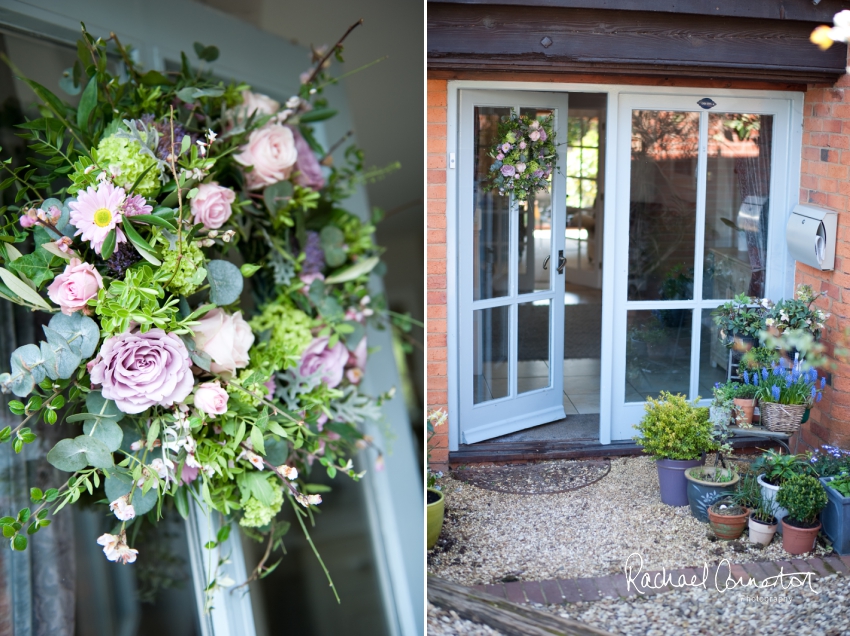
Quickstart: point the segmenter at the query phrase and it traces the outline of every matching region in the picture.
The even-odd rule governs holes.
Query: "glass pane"
[[[703,298],[728,299],[740,293],[761,297],[764,293],[771,159],[773,115],[709,113],[705,230],[704,279]]]
[[[627,315],[627,350],[625,398],[627,402],[643,401],[647,397],[657,397],[661,390],[688,395],[690,384],[690,366],[692,310],[686,309],[667,310],[641,310],[629,311]]]
[[[700,346],[700,360],[698,393],[703,398],[712,398],[712,388],[716,382],[726,382],[729,351],[719,339],[719,328],[713,322],[711,315],[713,309],[702,309],[700,331],[701,335]]]
[[[474,140],[475,144],[473,186],[474,225],[473,236],[473,299],[478,300],[506,296],[509,292],[509,269],[510,197],[499,195],[497,191],[488,190],[489,170],[493,160],[487,155],[497,139],[497,130],[501,117],[510,116],[510,108],[475,107],[474,116]]]
[[[552,214],[551,186],[548,190],[539,192],[518,204],[518,274],[518,293],[523,294],[549,290],[551,286],[551,268],[545,259],[551,256],[552,250],[551,220]],[[553,110],[522,108],[519,113],[531,117],[552,116]],[[548,268],[542,268],[545,262]]]
[[[473,399],[476,404],[508,396],[508,361],[509,307],[506,306],[473,311]]]
[[[550,386],[550,300],[541,300],[528,303],[522,303],[518,305],[518,318],[517,341],[518,358],[517,367],[517,392],[522,393],[543,388]]]
[[[669,300],[693,298],[693,266],[694,262],[699,114],[691,112],[654,111],[633,110],[631,164],[628,291],[628,300]]]

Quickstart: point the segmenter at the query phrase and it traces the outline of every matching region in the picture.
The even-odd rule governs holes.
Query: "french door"
[[[554,93],[463,90],[460,95],[458,210],[458,270],[460,426],[461,443],[472,443],[563,418],[563,365],[564,259],[566,191],[565,166],[568,102],[567,93]],[[498,122],[514,114],[536,117],[553,116],[559,158],[549,189],[521,201],[512,196],[503,196],[487,187],[493,159],[487,155],[497,140]]]
[[[710,399],[713,383],[726,380],[726,353],[710,315],[715,308],[738,293],[777,299],[785,294],[786,266],[783,231],[790,202],[786,185],[790,136],[790,100],[719,96],[620,95],[617,152],[614,348],[612,400],[612,439],[629,439],[643,414],[645,399],[666,391]]]

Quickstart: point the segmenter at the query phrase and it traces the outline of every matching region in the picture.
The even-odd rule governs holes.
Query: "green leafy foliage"
[[[635,429],[642,435],[634,438],[635,442],[643,447],[644,452],[658,459],[690,460],[699,458],[704,453],[716,449],[716,443],[712,436],[712,425],[708,418],[707,409],[697,407],[698,399],[690,404],[683,395],[661,392],[659,399],[647,398],[645,409],[646,413]]]
[[[777,494],[776,500],[778,505],[788,510],[787,521],[791,521],[795,525],[809,525],[815,522],[819,513],[827,504],[828,498],[823,486],[817,478],[810,475],[795,475],[784,482]]]

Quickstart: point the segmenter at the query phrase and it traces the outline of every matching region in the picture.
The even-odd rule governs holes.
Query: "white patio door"
[[[460,94],[458,197],[458,275],[460,410],[461,443],[472,443],[563,418],[564,253],[566,192],[564,179],[568,98],[566,93],[552,93],[463,90]],[[559,160],[549,190],[520,201],[487,188],[492,160],[487,154],[496,142],[498,122],[512,114],[554,117]]]
[[[645,399],[663,391],[711,399],[713,383],[726,380],[727,352],[710,317],[713,309],[739,293],[776,299],[786,294],[787,267],[783,232],[790,203],[788,185],[791,99],[739,98],[712,94],[707,95],[620,95],[617,150],[616,223],[612,437],[615,441],[633,437],[633,427],[643,415]]]

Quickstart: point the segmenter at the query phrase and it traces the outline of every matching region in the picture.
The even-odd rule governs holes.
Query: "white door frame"
[[[633,436],[633,427],[644,414],[644,402],[625,403],[627,320],[628,310],[673,309],[692,309],[689,400],[698,395],[700,357],[701,311],[719,306],[725,301],[696,299],[702,296],[708,136],[707,131],[709,113],[748,113],[774,116],[771,157],[770,190],[767,243],[769,248],[766,266],[765,297],[777,299],[785,294],[783,268],[786,257],[784,233],[787,218],[780,213],[792,209],[797,200],[796,190],[792,194],[782,187],[791,134],[790,122],[791,100],[717,95],[710,91],[706,91],[718,103],[709,110],[699,108],[693,95],[683,96],[648,94],[622,95],[619,101],[619,129],[622,133],[619,140],[616,158],[618,177],[615,193],[617,207],[623,215],[616,231],[614,256],[615,284],[613,341],[616,354],[613,363],[612,420],[612,439],[627,439]],[[670,301],[627,301],[630,235],[628,217],[630,204],[631,126],[633,110],[693,112],[700,116],[697,170],[693,299]],[[703,395],[701,404],[708,404],[710,396]]]
[[[773,168],[777,174],[785,174],[785,201],[795,203],[799,193],[804,92],[677,87],[631,86],[611,84],[453,80],[448,82],[447,160],[458,153],[459,90],[466,89],[607,93],[608,97],[606,116],[607,125],[605,179],[606,184],[617,184],[617,164],[618,116],[620,98],[632,94],[667,95],[674,97],[688,96],[696,101],[706,96],[739,97],[785,100],[789,102],[789,139],[787,155],[782,162],[774,161]],[[458,169],[448,168],[446,203],[447,229],[447,310],[449,451],[457,451],[460,443],[459,409],[460,399],[460,379],[458,349],[459,304],[458,265]],[[614,329],[615,273],[611,256],[615,253],[617,228],[620,223],[628,224],[628,207],[623,214],[618,214],[618,198],[609,194],[604,201],[604,218],[603,253],[608,255],[607,266],[603,268],[601,373],[600,396],[600,442],[608,445],[612,440],[612,403],[614,380],[614,343],[611,337]],[[783,240],[771,246],[779,264],[773,273],[776,289],[786,296],[794,292],[794,260],[789,256]],[[786,220],[792,206],[787,205],[785,210],[773,209],[777,214]]]
[[[460,127],[459,180],[466,186],[459,192],[459,204],[466,213],[459,220],[460,243],[466,247],[459,264],[460,289],[467,290],[460,299],[460,341],[465,346],[461,354],[461,416],[464,420],[461,438],[468,444],[563,418],[563,347],[564,331],[556,326],[563,323],[564,301],[563,273],[558,272],[558,256],[564,251],[564,235],[554,229],[565,224],[566,181],[565,153],[560,153],[552,181],[552,229],[549,247],[549,285],[547,290],[520,294],[516,258],[519,246],[519,213],[516,200],[510,199],[508,259],[509,272],[508,294],[494,298],[473,300],[474,272],[473,248],[474,242],[474,127],[473,120],[476,106],[511,108],[515,113],[521,108],[554,109],[555,115],[556,142],[566,139],[567,95],[555,93],[464,90],[461,94],[461,115],[469,128]],[[476,335],[474,321],[475,312],[499,307],[508,309],[508,395],[473,405],[473,375],[478,364],[473,358],[474,339],[483,340],[480,329]],[[518,347],[518,305],[535,301],[549,301],[549,384],[545,388],[520,393],[517,385]],[[527,256],[533,270],[534,258]]]

